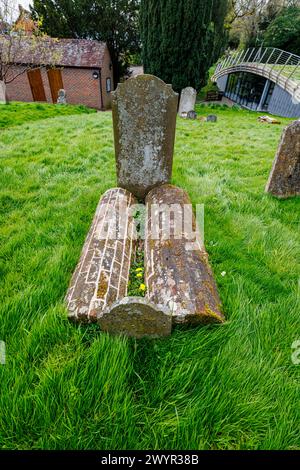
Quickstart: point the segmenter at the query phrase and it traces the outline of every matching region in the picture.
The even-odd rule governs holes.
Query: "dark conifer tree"
[[[140,21],[141,27],[142,55],[145,72],[155,74],[168,83],[172,83],[174,89],[178,91],[187,86],[191,86],[199,90],[206,82],[208,70],[220,53],[225,42],[224,21],[227,10],[227,0],[141,0]]]

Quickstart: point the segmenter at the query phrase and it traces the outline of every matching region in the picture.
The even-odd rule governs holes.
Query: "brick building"
[[[52,57],[56,57],[55,61],[49,57],[49,67],[43,56],[42,63],[38,47],[35,54],[29,54],[26,45],[26,41],[31,41],[29,37],[22,42],[22,53],[17,55],[20,57],[18,63],[14,63],[11,73],[16,75],[24,69],[24,64],[31,64],[31,69],[20,74],[17,78],[7,85],[7,94],[9,100],[30,102],[34,101],[56,103],[59,89],[63,88],[66,92],[68,104],[81,104],[98,109],[106,109],[110,107],[111,101],[111,91],[113,91],[113,70],[109,51],[106,43],[87,39],[62,39],[56,40],[49,38],[49,55],[51,50]]]

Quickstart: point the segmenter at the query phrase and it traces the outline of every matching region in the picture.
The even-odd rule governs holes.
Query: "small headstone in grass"
[[[5,104],[7,103],[6,90],[6,83],[5,85],[4,81],[0,80],[0,104]]]
[[[64,89],[60,89],[58,92],[58,95],[57,104],[67,104],[66,95],[66,93]]]
[[[118,185],[128,190],[140,199],[144,199],[149,190],[156,186],[170,181],[172,170],[178,96],[172,89],[172,87],[153,75],[140,75],[126,81],[118,86],[116,91],[112,93],[112,105],[115,149]]]
[[[190,110],[187,114],[187,119],[189,119],[193,120],[197,119],[197,114],[194,110]]]
[[[284,129],[281,139],[274,161],[267,185],[266,186],[266,191],[278,197],[283,198],[300,195],[300,120],[298,120],[293,122]]]
[[[179,108],[178,111],[179,116],[182,116],[183,113],[187,113],[192,110],[194,110],[195,104],[196,102],[197,92],[194,88],[190,87],[186,87],[181,91]]]
[[[217,122],[217,116],[215,115],[208,115],[206,119],[207,122]]]

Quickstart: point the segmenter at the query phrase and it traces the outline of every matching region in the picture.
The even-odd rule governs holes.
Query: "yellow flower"
[[[135,277],[139,278],[143,277],[143,274],[141,273],[139,273],[135,275],[137,276]]]
[[[138,268],[134,271],[138,272],[143,271],[143,268]]]
[[[145,284],[141,284],[139,288],[140,290],[145,291],[146,289],[146,288]]]

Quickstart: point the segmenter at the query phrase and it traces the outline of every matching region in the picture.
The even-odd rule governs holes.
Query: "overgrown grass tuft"
[[[218,285],[227,321],[223,326],[188,328],[177,327],[171,337],[161,340],[135,340],[109,336],[100,332],[97,326],[75,326],[67,321],[63,299],[100,197],[107,189],[116,185],[111,115],[107,113],[71,115],[33,121],[29,104],[28,117],[23,124],[2,130],[0,139],[0,339],[6,342],[7,365],[0,365],[0,448],[8,449],[299,449],[300,367],[291,363],[292,343],[300,339],[299,320],[300,313],[299,270],[300,247],[299,226],[300,199],[277,200],[263,192],[283,126],[289,121],[281,118],[282,126],[259,124],[256,113],[220,108],[213,109],[219,120],[215,123],[178,119],[174,162],[173,183],[187,189],[194,204],[205,204],[205,241]],[[199,115],[211,113],[209,109],[197,107]],[[20,115],[26,110],[20,104]]]

